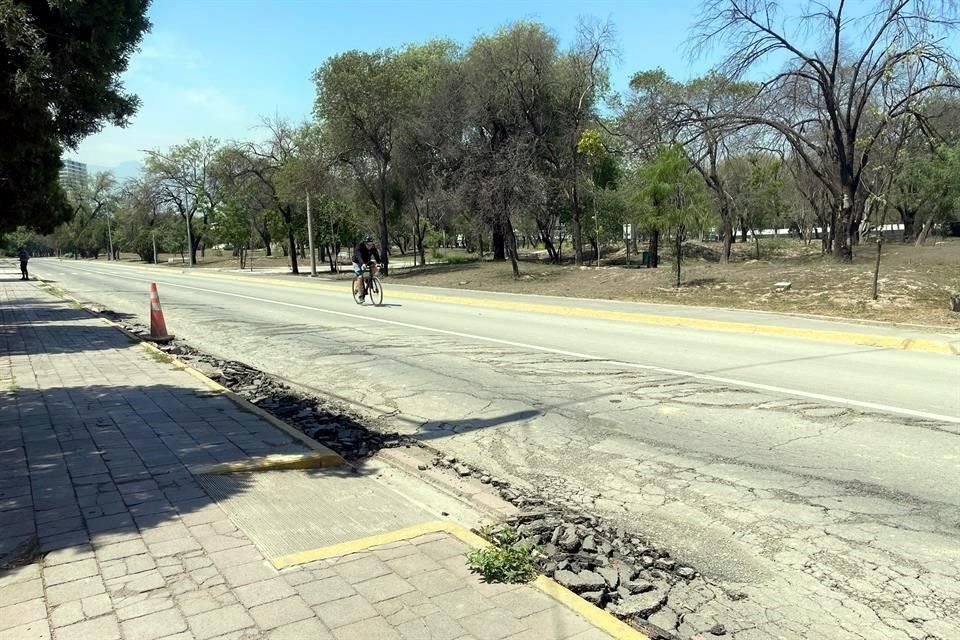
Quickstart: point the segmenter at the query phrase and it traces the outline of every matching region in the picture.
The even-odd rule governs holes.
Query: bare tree
[[[171,148],[167,152],[147,151],[146,174],[156,181],[163,202],[173,207],[185,221],[191,243],[189,250],[191,265],[196,264],[196,253],[204,239],[215,211],[223,199],[223,185],[218,177],[216,168],[221,148],[219,141],[211,138],[203,138],[189,141]],[[195,217],[199,212],[202,224],[198,227],[195,223]]]
[[[694,27],[691,45],[702,53],[719,44],[726,52],[718,70],[726,76],[739,79],[767,59],[784,56],[789,60],[782,71],[760,85],[754,99],[758,105],[748,113],[727,114],[734,123],[772,127],[788,141],[796,154],[829,191],[837,214],[832,253],[840,259],[852,259],[852,246],[864,206],[862,183],[875,143],[888,126],[914,108],[924,95],[936,90],[960,88],[954,72],[957,60],[944,39],[958,24],[956,4],[941,0],[881,0],[869,13],[858,15],[848,12],[845,0],[836,0],[834,7],[812,0],[805,3],[799,16],[781,16],[781,3],[774,0],[710,0],[704,4],[702,20]],[[883,114],[870,128],[864,122],[869,109],[881,109]],[[812,34],[824,34],[823,41],[811,40]],[[910,78],[909,82],[889,82],[889,79]]]
[[[278,117],[273,119],[263,118],[262,127],[267,133],[267,139],[261,143],[250,142],[240,145],[240,163],[233,169],[243,176],[250,176],[259,181],[286,229],[291,273],[300,274],[300,268],[297,262],[297,244],[296,231],[297,227],[295,197],[285,189],[288,171],[297,158],[296,129],[288,121]]]

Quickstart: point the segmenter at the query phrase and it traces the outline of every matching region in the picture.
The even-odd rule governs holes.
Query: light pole
[[[594,214],[596,231],[596,244],[597,248],[596,263],[596,268],[600,269],[600,255],[601,251],[600,246],[600,228],[599,217],[597,208],[596,203],[596,194],[594,194],[593,205]]]
[[[186,219],[187,251],[188,257],[188,265],[191,269],[194,266],[193,261],[194,261],[191,229],[190,220],[188,216]]]
[[[113,260],[114,256],[112,239],[112,235],[110,221],[110,214],[108,211],[106,215],[107,221],[108,240],[109,250],[110,254],[109,255],[108,260]]]
[[[317,277],[316,262],[316,256],[314,248],[314,240],[310,199],[310,192],[306,191],[306,212],[308,232],[308,243],[310,252],[311,272],[311,277]]]

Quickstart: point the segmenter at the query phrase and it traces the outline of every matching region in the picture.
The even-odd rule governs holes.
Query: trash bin
[[[644,267],[649,267],[649,252],[647,251],[642,251],[641,254],[641,265]]]

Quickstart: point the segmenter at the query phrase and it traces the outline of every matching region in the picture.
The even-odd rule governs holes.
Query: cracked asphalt
[[[960,630],[960,359],[768,337],[744,336],[566,318],[536,318],[519,312],[406,301],[396,307],[356,309],[346,288],[337,294],[284,280],[224,278],[127,267],[35,260],[32,269],[78,297],[146,319],[148,282],[158,281],[168,325],[177,335],[218,356],[243,361],[321,395],[347,402],[363,415],[393,429],[413,433],[459,458],[547,497],[610,518],[698,568],[707,580],[677,585],[653,622],[687,639],[721,622],[734,639],[958,639]],[[684,374],[722,371],[745,384],[723,383]],[[863,407],[863,402],[943,416],[943,420]],[[796,389],[807,396],[767,390],[764,385]],[[826,396],[851,398],[861,405],[817,399]]]

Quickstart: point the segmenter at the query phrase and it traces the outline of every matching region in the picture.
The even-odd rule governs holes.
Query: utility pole
[[[114,256],[112,238],[112,234],[110,222],[110,215],[108,211],[106,216],[107,220],[108,241],[110,256],[109,254],[108,260],[113,260]]]
[[[330,237],[331,241],[330,248],[331,255],[333,256],[333,269],[334,273],[339,273],[339,248],[337,244],[338,242],[334,233],[334,218],[333,209],[331,206],[329,219],[330,225]]]
[[[186,223],[187,245],[187,250],[189,258],[188,263],[191,269],[194,265],[194,256],[192,240],[191,219],[191,214],[187,212],[186,207],[188,196],[186,189],[184,189],[183,207],[182,207]]]
[[[308,232],[308,242],[310,253],[311,273],[311,277],[317,277],[316,260],[316,254],[314,248],[314,239],[310,201],[310,192],[306,191],[306,212]]]
[[[600,238],[600,227],[598,211],[597,210],[595,196],[594,198],[593,205],[595,222],[596,232],[597,251],[596,262],[596,268],[600,269],[600,255],[601,251]]]
[[[188,260],[188,265],[191,269],[194,265],[194,259],[191,228],[189,216],[186,219],[187,248]]]

